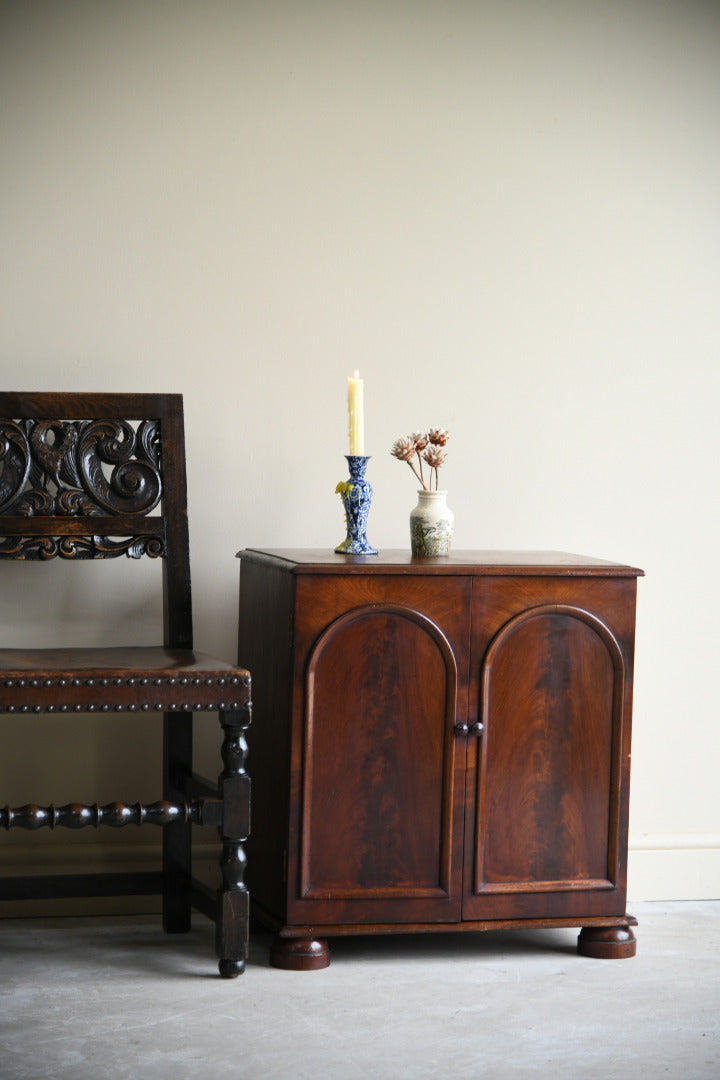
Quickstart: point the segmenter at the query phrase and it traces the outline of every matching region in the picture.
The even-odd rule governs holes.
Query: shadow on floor
[[[177,935],[164,933],[158,918],[151,916],[94,917],[24,920],[21,933],[3,934],[2,952],[8,958],[34,957],[40,949],[49,963],[54,952],[65,953],[70,949],[77,957],[78,967],[104,966],[111,976],[137,972],[139,954],[144,972],[153,972],[162,977],[218,978],[214,949],[214,924],[200,915],[195,915],[190,933]],[[381,965],[401,961],[423,967],[448,960],[488,962],[503,958],[555,953],[566,955],[576,953],[577,929],[406,934],[362,935],[330,938],[331,964],[335,966],[365,961]],[[273,934],[254,925],[251,935],[247,968],[268,967]],[[8,929],[16,920],[8,920],[4,925]],[[85,932],[92,927],[92,936]]]

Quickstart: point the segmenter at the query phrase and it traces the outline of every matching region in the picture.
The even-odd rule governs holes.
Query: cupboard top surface
[[[336,554],[329,549],[249,549],[238,552],[238,557],[247,561],[271,563],[297,574],[406,574],[459,575],[464,574],[506,576],[540,575],[557,576],[609,576],[634,577],[643,576],[643,571],[631,566],[577,554],[552,551],[502,551],[458,550],[447,556],[428,558],[413,557],[408,549],[387,549],[374,556],[365,556]]]

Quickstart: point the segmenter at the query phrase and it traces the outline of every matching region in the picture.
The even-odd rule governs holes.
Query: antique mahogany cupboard
[[[239,662],[253,672],[254,725],[249,747],[254,796],[248,877],[255,914],[277,932],[270,959],[275,966],[314,969],[328,964],[328,935],[579,926],[578,950],[586,956],[623,957],[635,955],[634,920],[626,915],[626,869],[636,587],[640,569],[562,553],[457,552],[445,558],[420,560],[400,551],[365,557],[295,550],[241,551]]]

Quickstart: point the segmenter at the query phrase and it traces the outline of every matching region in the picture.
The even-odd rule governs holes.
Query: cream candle
[[[355,370],[354,375],[348,378],[348,403],[349,425],[349,453],[353,456],[359,456],[364,455],[364,401],[363,396],[364,386],[363,381],[359,376],[359,372]]]

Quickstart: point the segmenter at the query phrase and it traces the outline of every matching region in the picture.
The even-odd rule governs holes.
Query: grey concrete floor
[[[238,980],[224,981],[215,975],[212,925],[198,915],[188,936],[166,938],[154,917],[0,921],[0,1079],[5,1080],[194,1080],[205,1076],[261,1080],[435,1078],[507,1078],[713,1080],[720,1078],[720,902],[631,904],[638,921],[638,956],[628,960],[591,960],[575,954],[576,930],[495,932],[482,934],[336,939],[330,968],[316,973],[284,972],[268,967],[269,936],[254,935],[247,970]]]

